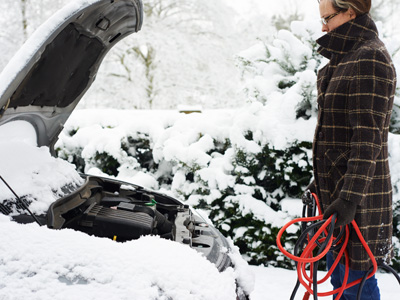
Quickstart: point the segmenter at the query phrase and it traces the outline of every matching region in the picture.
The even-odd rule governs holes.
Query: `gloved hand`
[[[355,204],[355,203],[338,198],[329,205],[326,210],[323,216],[323,219],[327,219],[332,215],[337,212],[337,220],[335,224],[335,228],[346,225],[350,223],[354,220],[356,212],[357,204]]]

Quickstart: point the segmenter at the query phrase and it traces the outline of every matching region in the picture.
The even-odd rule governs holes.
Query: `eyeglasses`
[[[341,11],[334,13],[326,17],[321,18],[321,21],[323,25],[327,25],[330,20],[342,12],[339,12]]]

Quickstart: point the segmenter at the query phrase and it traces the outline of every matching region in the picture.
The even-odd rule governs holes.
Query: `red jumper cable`
[[[363,286],[366,280],[370,278],[376,273],[378,266],[376,260],[361,233],[358,226],[354,220],[350,223],[368,254],[373,265],[363,278],[347,283],[349,272],[349,262],[348,253],[346,249],[350,234],[350,225],[341,227],[340,233],[336,239],[333,235],[334,225],[336,221],[336,214],[324,221],[318,197],[314,194],[309,193],[308,200],[303,199],[304,206],[303,211],[303,217],[291,221],[281,228],[277,236],[277,246],[284,255],[296,262],[298,279],[297,283],[290,299],[293,300],[301,283],[306,290],[303,300],[308,300],[311,294],[317,300],[319,295],[320,297],[337,294],[336,300],[340,299],[345,289],[349,288],[360,283],[357,298],[359,300]],[[328,279],[344,254],[345,260],[345,274],[342,287],[332,291],[319,293],[317,289],[319,285]],[[294,255],[285,250],[281,243],[281,238],[284,232],[292,225],[301,222],[302,233],[299,238],[294,250]],[[318,262],[331,250],[339,251],[336,259],[325,277],[320,280],[317,279]],[[379,266],[388,271],[392,272],[400,284],[400,276],[390,267],[384,264]],[[315,217],[316,207],[318,207],[319,215]],[[308,264],[310,276],[306,273],[306,268]],[[310,222],[317,222],[310,225]],[[301,255],[297,254],[302,250]],[[318,247],[318,251],[313,251]],[[314,252],[317,252],[315,257]]]

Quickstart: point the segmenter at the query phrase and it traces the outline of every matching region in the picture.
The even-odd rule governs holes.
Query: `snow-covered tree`
[[[124,40],[113,49],[101,68],[99,74],[91,92],[84,100],[81,107],[96,106],[110,107],[116,105],[121,108],[176,108],[179,104],[194,105],[210,108],[237,106],[241,100],[237,95],[240,91],[239,84],[240,80],[238,72],[234,65],[233,57],[236,51],[241,48],[240,39],[236,38],[233,11],[221,1],[169,0],[153,0],[144,2],[145,16],[142,30]]]
[[[292,104],[296,107],[292,107],[296,112],[296,117],[310,118],[313,113],[315,116],[316,104],[316,73],[321,63],[321,57],[316,54],[317,45],[315,41],[320,25],[315,22],[306,22],[294,21],[292,24],[292,31],[284,30],[280,30],[275,38],[272,42],[268,40],[261,40],[251,48],[239,54],[238,59],[239,67],[243,70],[242,75],[246,83],[245,90],[250,101],[258,101],[265,104],[269,101],[275,101],[276,97],[280,95],[292,98]]]

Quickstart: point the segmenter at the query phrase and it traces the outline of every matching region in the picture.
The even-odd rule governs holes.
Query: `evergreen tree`
[[[311,23],[296,21],[292,23],[292,31],[284,30],[280,30],[273,41],[265,41],[259,40],[258,44],[246,51],[238,55],[238,63],[240,68],[242,68],[242,75],[246,84],[245,90],[250,101],[258,101],[265,104],[277,94],[294,97],[298,100],[295,104],[296,118],[302,117],[307,119],[314,115],[316,110],[316,73],[321,64],[322,58],[316,53],[317,47],[315,40],[316,33],[319,29],[319,24],[312,22]]]

